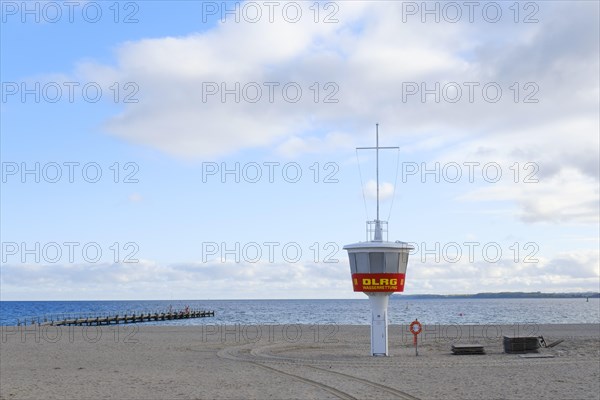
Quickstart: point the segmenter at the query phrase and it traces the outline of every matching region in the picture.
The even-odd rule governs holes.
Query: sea
[[[167,310],[199,309],[216,312],[214,317],[152,322],[143,323],[147,325],[168,325],[187,326],[216,324],[229,325],[244,324],[267,325],[304,324],[370,325],[370,306],[367,298],[363,299],[313,300],[191,300],[121,301],[0,301],[0,325],[30,324],[33,319],[41,321],[77,317],[133,314],[163,312]],[[600,298],[531,299],[406,299],[392,297],[389,302],[388,315],[390,324],[407,324],[416,319],[425,324],[451,325],[456,324],[561,324],[600,323]]]

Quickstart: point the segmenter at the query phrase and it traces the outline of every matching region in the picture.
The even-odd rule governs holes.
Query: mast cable
[[[358,147],[355,151],[356,153],[358,169],[359,169],[359,175],[361,183],[361,191],[362,193],[365,210],[365,216],[367,220],[369,219],[368,215],[368,211],[365,193],[365,188],[363,182],[362,174],[361,170],[359,157],[358,154],[358,149],[359,151]]]
[[[395,174],[394,185],[393,196],[391,201],[390,208],[387,220],[389,221],[391,217],[391,214],[394,203],[396,190],[397,186],[397,181],[399,165],[400,154],[400,150],[398,147],[397,156],[396,175]]]

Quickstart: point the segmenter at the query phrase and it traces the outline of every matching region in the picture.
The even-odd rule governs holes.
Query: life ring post
[[[410,324],[409,329],[410,331],[413,335],[413,341],[415,348],[415,356],[418,356],[418,341],[417,337],[422,331],[422,326],[418,319],[416,319]]]

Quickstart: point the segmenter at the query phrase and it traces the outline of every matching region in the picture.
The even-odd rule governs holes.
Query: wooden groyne
[[[93,315],[61,317],[56,316],[27,318],[22,320],[18,320],[17,325],[38,325],[43,326],[47,325],[58,326],[80,326],[107,325],[123,323],[138,323],[156,321],[161,321],[210,317],[214,317],[214,311],[198,310],[186,310],[159,312],[133,312],[111,315]]]

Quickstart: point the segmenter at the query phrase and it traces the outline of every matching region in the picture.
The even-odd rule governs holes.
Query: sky
[[[599,105],[599,2],[592,1],[485,2],[315,1],[279,2],[125,1],[25,2],[1,1],[1,251],[0,300],[364,298],[362,293],[353,293],[345,245],[366,240],[365,221],[376,219],[375,151],[355,148],[375,146],[375,124],[379,124],[379,146],[399,148],[380,150],[380,219],[388,221],[388,240],[412,243],[404,294],[453,294],[507,291],[600,291],[599,234]]]

